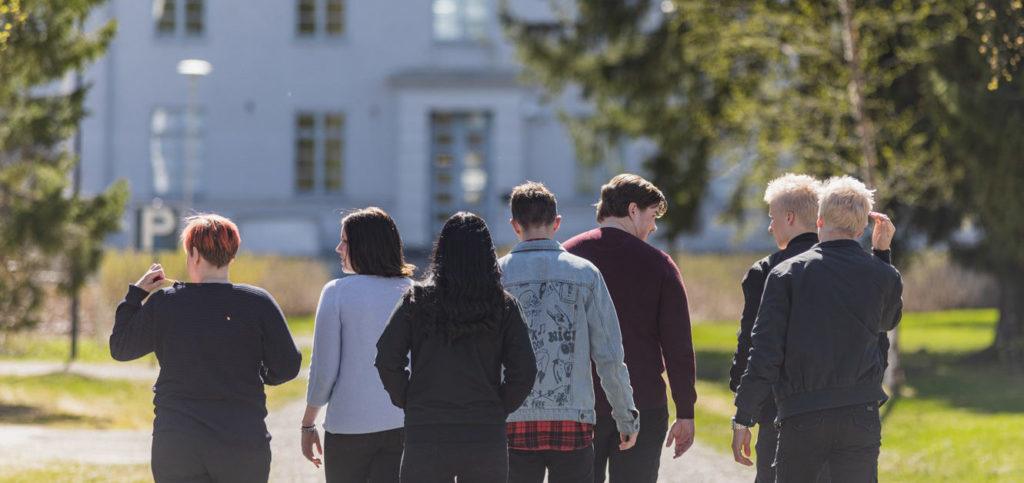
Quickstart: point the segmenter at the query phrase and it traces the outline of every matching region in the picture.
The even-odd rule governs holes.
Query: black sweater
[[[752,424],[762,404],[773,392],[778,406],[778,418],[782,420],[794,414],[885,399],[881,384],[885,364],[879,346],[879,333],[895,328],[901,318],[902,300],[902,283],[898,272],[884,261],[865,252],[855,240],[834,240],[817,244],[809,250],[781,263],[771,271],[766,282],[757,318],[752,331],[753,348],[736,396],[736,421],[746,424]]]
[[[396,308],[377,344],[378,351],[375,363],[384,386],[396,406],[404,409],[407,436],[412,437],[419,427],[490,425],[503,435],[506,416],[520,406],[531,391],[536,375],[536,361],[520,305],[512,296],[506,295],[504,314],[496,331],[484,331],[458,338],[449,343],[442,337],[423,330],[423,324],[429,324],[407,294]],[[411,375],[408,367],[411,353]]]
[[[266,414],[264,384],[275,385],[291,380],[298,374],[301,358],[280,308],[265,290],[247,285],[222,283],[179,283],[153,293],[144,306],[141,301],[148,295],[145,291],[133,285],[117,308],[110,344],[111,355],[115,360],[128,361],[155,352],[160,365],[160,374],[153,388],[155,409],[154,432],[175,431],[216,437],[223,442],[252,446],[265,444],[269,437],[264,421]]]

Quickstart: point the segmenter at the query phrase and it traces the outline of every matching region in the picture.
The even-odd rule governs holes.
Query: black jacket
[[[511,295],[506,295],[504,315],[496,331],[487,331],[458,338],[449,343],[444,337],[430,334],[420,325],[426,323],[407,293],[395,310],[377,344],[378,351],[375,362],[384,386],[396,406],[405,410],[405,427],[421,425],[504,425],[506,417],[522,404],[532,389],[536,374],[536,362],[521,307]],[[411,353],[411,375],[408,367]]]
[[[819,241],[816,233],[810,232],[799,235],[791,240],[784,249],[777,251],[755,262],[748,271],[741,284],[744,297],[744,305],[737,337],[738,342],[730,370],[730,388],[734,393],[740,384],[740,380],[746,368],[750,350],[752,346],[751,333],[761,301],[765,280],[772,269],[780,263],[809,249]]]
[[[799,413],[886,399],[881,383],[885,364],[879,345],[880,333],[893,329],[902,317],[902,282],[898,271],[884,261],[865,252],[856,240],[834,240],[817,244],[809,250],[779,264],[769,274],[752,334],[753,348],[736,396],[736,421],[751,425],[764,400],[774,392],[780,420]]]

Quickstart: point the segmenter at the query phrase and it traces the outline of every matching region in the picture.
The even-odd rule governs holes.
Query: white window
[[[150,161],[152,176],[152,187],[154,195],[166,199],[183,199],[186,186],[190,184],[194,195],[201,193],[201,174],[203,170],[205,129],[203,112],[196,109],[195,116],[190,122],[188,112],[184,107],[165,107],[156,107],[151,114]]]
[[[434,39],[439,41],[450,42],[478,41],[486,39],[492,11],[490,4],[491,0],[433,0],[432,10]]]
[[[187,36],[194,37],[204,35],[204,0],[153,0],[152,9],[152,14],[156,34],[160,36]]]
[[[344,33],[345,7],[344,0],[296,0],[296,35],[300,37],[316,37],[320,36],[333,37],[341,37]]]
[[[295,116],[295,189],[298,194],[332,194],[342,192],[344,157],[344,115],[338,111],[326,112],[299,111]]]

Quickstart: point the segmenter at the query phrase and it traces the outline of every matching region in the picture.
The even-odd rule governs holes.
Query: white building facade
[[[543,181],[557,195],[564,220],[560,240],[595,226],[594,207],[600,184],[612,171],[582,166],[575,157],[571,140],[552,107],[541,104],[539,89],[518,82],[519,64],[499,25],[496,0],[111,0],[92,21],[118,20],[118,32],[106,56],[87,71],[85,80],[93,85],[86,102],[91,115],[83,123],[82,170],[83,190],[95,192],[122,178],[129,180],[132,195],[125,218],[126,231],[112,240],[120,246],[173,247],[175,241],[168,224],[154,218],[154,206],[172,207],[174,220],[191,211],[220,213],[238,222],[246,251],[301,255],[328,255],[338,241],[339,217],[347,210],[374,205],[393,214],[407,246],[428,248],[447,216],[464,209],[487,218],[497,246],[516,242],[508,223],[507,194],[525,180]],[[198,79],[190,98],[189,80],[175,70],[182,59],[202,59],[212,64],[212,72]],[[511,1],[516,14],[543,20],[548,8],[544,0]],[[619,166],[635,170],[642,153],[634,152]]]

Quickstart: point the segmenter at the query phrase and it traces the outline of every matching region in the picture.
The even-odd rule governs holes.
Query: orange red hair
[[[241,241],[238,229],[235,223],[225,217],[214,214],[199,214],[185,219],[186,225],[181,234],[181,240],[186,253],[190,253],[194,247],[201,257],[218,268],[227,265],[235,257]]]

